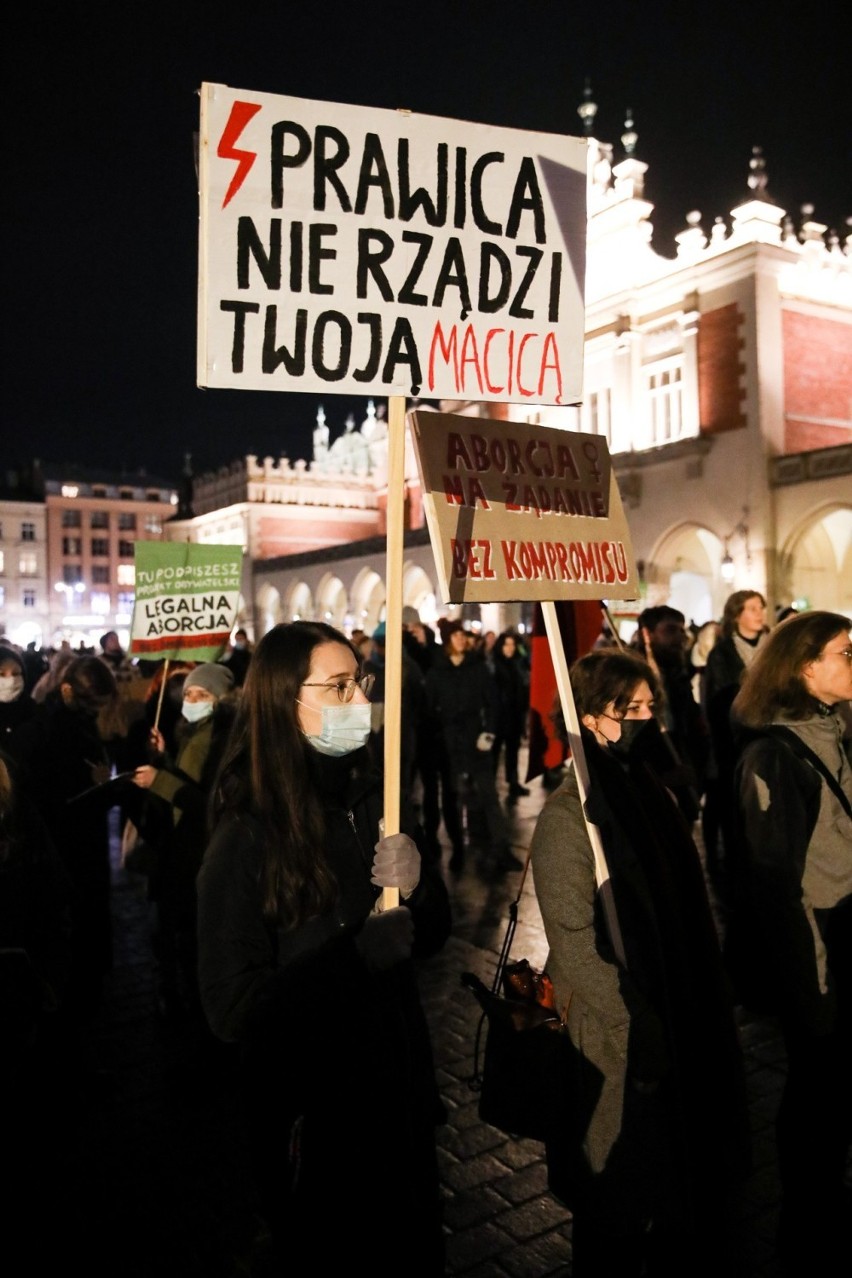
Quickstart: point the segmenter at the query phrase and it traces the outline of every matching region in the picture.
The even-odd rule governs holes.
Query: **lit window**
[[[661,361],[646,371],[645,382],[649,406],[651,439],[651,445],[664,444],[680,438],[683,432],[682,409],[682,356],[677,356],[665,361]]]
[[[0,607],[5,607],[5,596],[6,592],[5,590],[5,586],[0,585]]]
[[[104,616],[110,613],[111,606],[110,593],[93,591],[91,595],[90,606],[93,613]]]
[[[135,586],[135,564],[120,564],[117,568],[116,580],[119,585],[126,585]]]
[[[66,498],[77,498],[79,490],[76,485],[62,485],[61,490],[61,495]]]
[[[33,576],[37,574],[38,566],[36,553],[27,551],[20,554],[19,559],[19,574],[22,576]]]
[[[162,531],[162,521],[159,516],[153,515],[149,515],[145,517],[144,526],[146,534],[159,535]]]
[[[607,443],[611,441],[610,388],[604,388],[597,391],[589,392],[581,408],[579,429],[584,433],[599,435],[607,439]]]
[[[5,556],[4,552],[0,549],[0,575],[5,571]]]
[[[131,613],[133,609],[135,601],[135,594],[132,592],[125,592],[119,591],[117,595],[117,611],[124,613]]]

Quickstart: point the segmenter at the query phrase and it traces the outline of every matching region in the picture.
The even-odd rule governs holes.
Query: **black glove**
[[[405,906],[399,906],[379,913],[369,915],[355,941],[356,947],[369,971],[376,973],[384,971],[411,957],[414,938],[414,926],[410,910]]]

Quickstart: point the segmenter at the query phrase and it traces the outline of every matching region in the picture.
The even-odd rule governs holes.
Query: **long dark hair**
[[[840,614],[816,610],[792,616],[774,628],[747,671],[732,707],[733,716],[748,727],[762,727],[782,716],[795,720],[804,720],[814,712],[814,701],[802,678],[803,667],[818,658],[827,643],[837,635],[850,631],[850,619]]]
[[[312,762],[312,749],[300,728],[296,703],[301,686],[308,677],[315,648],[325,643],[338,643],[350,649],[359,662],[358,652],[343,633],[324,623],[302,621],[274,626],[259,642],[252,656],[231,735],[214,786],[210,811],[214,823],[227,813],[253,810],[260,818],[265,830],[264,912],[290,927],[327,912],[336,901],[336,885],[323,856],[324,818]]]
[[[659,713],[659,707],[662,697],[660,681],[651,666],[634,653],[610,648],[594,650],[575,661],[568,672],[579,721],[587,714],[594,716],[602,714],[611,703],[618,712],[623,714],[632,700],[635,690],[642,681],[647,682]],[[551,716],[561,741],[567,744],[568,736],[560,701],[557,696]]]
[[[611,702],[619,713],[625,712],[639,683],[646,681],[656,701],[659,694],[659,681],[650,665],[634,654],[610,649],[598,649],[582,657],[573,664],[569,673],[579,719],[585,714],[600,715]]]

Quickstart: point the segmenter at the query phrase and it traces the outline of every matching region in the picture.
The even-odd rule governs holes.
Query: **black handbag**
[[[509,956],[517,924],[518,908],[529,861],[528,856],[518,893],[509,908],[509,922],[490,990],[473,972],[462,973],[461,984],[472,991],[482,1009],[474,1045],[474,1072],[468,1085],[479,1094],[478,1116],[485,1122],[513,1136],[545,1141],[565,1130],[570,1120],[572,1081],[576,1057],[564,1020],[552,1005],[552,985],[547,974],[532,967],[526,959],[510,963]]]

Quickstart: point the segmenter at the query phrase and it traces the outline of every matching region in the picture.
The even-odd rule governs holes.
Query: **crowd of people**
[[[69,1092],[98,1082],[87,1039],[112,961],[109,813],[117,813],[125,865],[146,875],[161,1017],[196,1024],[208,1049],[239,1052],[247,1130],[270,1235],[281,1258],[295,1236],[313,1239],[330,1200],[341,1204],[341,1230],[321,1240],[329,1264],[369,1245],[370,1206],[379,1198],[404,1234],[417,1229],[419,1274],[444,1272],[434,1128],[443,1118],[413,964],[439,950],[452,930],[448,879],[472,870],[488,883],[523,868],[511,845],[509,807],[530,793],[519,771],[530,700],[530,655],[521,632],[478,634],[445,617],[433,629],[409,606],[403,610],[399,833],[382,828],[386,626],[347,635],[319,621],[277,625],[253,647],[241,630],[219,662],[134,663],[109,631],[97,651],[39,654],[0,643],[0,995],[12,1038],[3,1067],[21,1098],[10,1146],[25,1160],[48,1076]],[[550,950],[547,965],[566,1030],[593,1078],[582,1117],[547,1141],[550,1188],[574,1213],[574,1273],[656,1274],[703,1272],[724,1268],[725,1193],[748,1173],[748,1127],[735,1013],[738,1005],[779,1017],[789,1061],[778,1125],[783,1251],[791,1272],[817,1254],[826,1273],[847,1226],[850,1194],[844,1178],[852,1121],[852,816],[850,619],[832,612],[806,611],[768,625],[763,595],[742,589],[730,595],[720,621],[694,628],[669,604],[645,608],[628,645],[605,623],[598,643],[570,669],[585,772],[570,761],[539,815],[531,849],[535,885]],[[335,1054],[343,1024],[352,1047],[343,1078]],[[365,1142],[374,1146],[375,1175],[359,1175]],[[602,880],[590,827],[601,841],[608,875]],[[374,1106],[392,1108],[393,1123],[376,1128]],[[721,929],[711,913],[708,883],[722,909]]]

